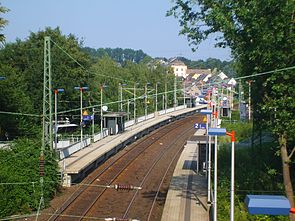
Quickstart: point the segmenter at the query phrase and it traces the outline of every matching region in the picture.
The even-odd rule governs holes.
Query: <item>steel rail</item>
[[[156,165],[163,157],[167,152],[165,152],[165,150],[170,149],[178,140],[178,138],[187,133],[192,128],[188,128],[188,129],[184,131],[176,138],[174,142],[169,145],[168,147],[164,148],[160,155],[156,158],[154,162],[147,172],[145,176],[140,184],[140,186],[143,186],[147,178],[150,174]],[[138,189],[134,194],[132,199],[129,204],[123,216],[123,218],[126,218],[130,209],[132,205],[133,204],[138,192]],[[180,149],[182,149],[181,147]]]
[[[121,169],[112,179],[107,185],[111,185],[117,178],[120,174],[121,175],[124,170],[129,166],[145,151],[149,148],[160,139],[164,136],[161,135],[165,134],[165,136],[170,136],[166,133],[171,132],[175,129],[175,124],[173,128],[172,126],[172,129],[169,129],[169,131],[158,133],[160,136],[159,135],[158,139],[152,139],[152,142],[151,142],[143,149],[132,159],[126,164],[126,166],[121,168]],[[93,202],[85,212],[84,212],[79,220],[79,221],[83,220],[83,217],[93,208],[100,197],[104,194],[107,189],[108,188],[104,188],[102,192],[98,195],[97,196]],[[181,125],[186,124],[182,122],[177,122],[176,124]],[[138,186],[142,186],[143,183],[142,183]],[[138,191],[139,190],[136,190],[136,194]],[[145,179],[147,177],[146,175]],[[170,144],[169,147],[171,146]],[[166,149],[168,148],[163,148]],[[157,161],[158,162],[160,159]],[[152,167],[150,170],[151,171]]]
[[[71,195],[65,203],[57,210],[55,212],[48,220],[50,221],[57,220],[60,215],[68,209],[70,205],[74,203],[74,202],[88,187],[87,185],[83,185]],[[83,183],[89,184],[94,183],[97,179],[100,176],[111,167],[121,159],[128,154],[133,151],[136,150],[136,146],[137,146],[143,143],[149,139],[149,137],[145,137],[147,138],[141,139],[139,140],[139,144],[138,142],[135,147],[123,153],[119,158],[115,159],[108,164],[105,168],[92,178],[86,179]],[[156,139],[152,140],[151,144],[146,147],[142,152],[146,149],[152,144],[156,142],[161,138],[163,134],[164,134],[174,130],[175,124],[182,124],[178,122],[174,122],[174,123],[167,125],[164,129],[163,127],[161,133],[154,133],[158,136]]]

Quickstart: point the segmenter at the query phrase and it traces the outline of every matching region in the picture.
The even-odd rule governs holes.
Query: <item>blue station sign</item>
[[[206,124],[202,123],[195,123],[194,126],[195,129],[206,129]]]

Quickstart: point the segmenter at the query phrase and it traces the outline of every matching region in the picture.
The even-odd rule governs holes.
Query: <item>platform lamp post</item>
[[[155,112],[157,115],[158,107],[158,86],[160,83],[161,82],[156,82],[155,91]]]
[[[136,117],[136,87],[137,83],[134,83],[134,96],[133,101],[134,99],[134,105],[133,114],[134,116],[133,115],[134,119],[134,124],[138,123],[137,122]]]
[[[119,83],[119,87],[120,97],[120,108],[119,112],[123,111],[123,86],[124,86],[128,85],[124,83],[122,84],[123,83]]]
[[[128,98],[127,103],[127,121],[131,120],[130,119],[130,113],[129,115],[130,109],[130,102]]]
[[[164,104],[165,108],[164,107],[165,111],[165,115],[167,111],[167,98],[168,100],[167,93],[167,79],[165,82],[165,106]]]
[[[232,148],[231,151],[231,188],[230,190],[231,194],[230,213],[230,221],[234,221],[234,189],[235,161],[235,131],[229,132],[227,132],[225,128],[209,128],[208,133],[211,136],[215,136],[215,156],[214,175],[214,221],[217,221],[217,136],[223,136],[227,135],[231,137]]]
[[[101,131],[101,135],[100,137],[102,140],[103,136],[103,110],[102,106],[103,102],[103,89],[107,87],[108,86],[104,84],[100,86],[100,93],[101,97],[100,102],[100,121]]]
[[[202,114],[207,116],[206,127],[206,160],[208,160],[206,166],[206,173],[208,181],[208,187],[207,192],[208,198],[208,202],[211,202],[211,167],[211,138],[209,142],[209,137],[208,133],[209,123],[208,119],[210,118],[210,122],[211,120],[212,110],[207,109],[203,109],[199,112]],[[208,155],[207,153],[208,151]]]
[[[80,126],[81,130],[80,137],[80,149],[82,149],[83,141],[83,101],[82,103],[83,99],[83,91],[87,91],[88,89],[88,87],[84,86],[86,87],[74,87],[75,90],[79,90],[80,92]]]
[[[95,138],[94,139],[95,133],[95,109],[93,106],[92,110],[92,114],[91,118],[92,122],[92,142],[94,142]]]
[[[57,140],[58,124],[57,112],[58,106],[58,93],[63,92],[64,92],[64,89],[62,88],[58,88],[60,89],[54,89],[54,98],[55,98],[54,102],[54,106],[55,120],[55,128],[54,126],[55,137],[54,141],[55,145],[55,150],[57,150]]]
[[[186,94],[185,89],[186,89],[185,84],[185,79],[183,82],[183,104],[185,109],[185,106]]]
[[[177,78],[175,74],[174,83],[174,103],[173,101],[174,105],[173,103],[174,108],[174,112],[176,110],[177,104]]]
[[[148,110],[147,109],[148,95],[147,90],[147,86],[151,84],[148,82],[145,84],[144,102],[145,106],[145,121],[147,118]]]

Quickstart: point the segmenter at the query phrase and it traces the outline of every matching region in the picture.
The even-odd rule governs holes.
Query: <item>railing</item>
[[[103,132],[102,133],[98,132],[100,133],[94,135],[93,142],[96,142],[100,140],[109,135],[109,130],[107,128],[103,128]]]
[[[82,144],[80,140],[80,136],[74,136],[72,135],[66,139],[62,139],[62,137],[60,138],[58,143],[57,144],[57,151],[59,151],[60,160],[61,159],[63,159],[80,150],[90,145],[91,143],[91,139],[92,138],[87,135],[85,137],[82,142]],[[100,140],[109,135],[109,131],[106,127],[105,129],[104,127],[102,135],[100,132],[96,134],[94,134],[93,138],[93,142],[96,142]],[[186,108],[186,105],[182,105],[175,108],[171,108],[164,110],[159,111],[157,114],[162,115],[166,113],[170,113],[176,110],[180,110]],[[156,116],[155,113],[151,113],[151,114],[137,118],[137,123],[143,122],[150,119],[154,118]],[[125,128],[129,127],[135,124],[135,123],[134,119],[125,123]]]

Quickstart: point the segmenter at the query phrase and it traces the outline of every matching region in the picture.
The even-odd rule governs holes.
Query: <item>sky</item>
[[[214,48],[215,41],[213,37],[207,40],[201,44],[196,52],[192,51],[185,36],[179,36],[180,27],[177,20],[173,17],[166,17],[166,13],[173,5],[170,0],[68,0],[0,0],[1,5],[11,10],[2,16],[9,21],[8,25],[4,28],[3,33],[6,37],[6,42],[13,42],[18,38],[23,40],[27,38],[31,32],[37,32],[48,27],[56,28],[58,25],[63,34],[67,35],[71,33],[84,41],[84,46],[95,48],[130,48],[136,50],[142,50],[149,55],[153,57],[164,57],[168,58],[180,56],[193,60],[201,59],[205,60],[210,57],[228,61],[231,60],[230,49]]]

